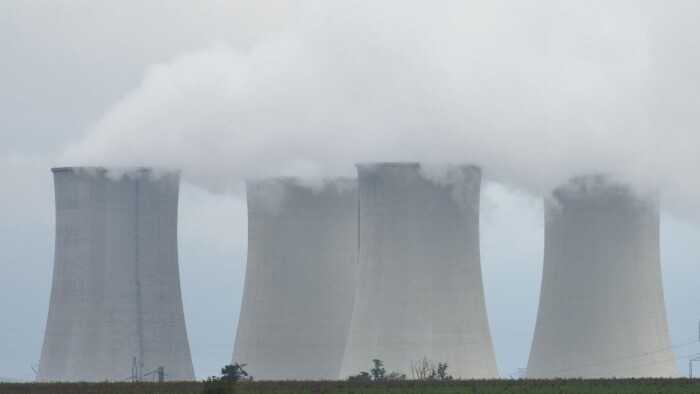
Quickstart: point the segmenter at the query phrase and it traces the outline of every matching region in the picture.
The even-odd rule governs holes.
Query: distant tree
[[[435,372],[434,364],[431,360],[424,356],[424,357],[418,360],[411,362],[411,372],[413,380],[429,380],[434,378]]]
[[[377,359],[373,359],[374,366],[375,367],[370,370],[373,380],[378,381],[387,379],[386,378],[386,371],[381,360]]]
[[[416,380],[453,380],[452,376],[446,373],[448,366],[447,362],[439,363],[436,369],[434,362],[426,357],[424,357],[416,361],[411,361],[411,368],[412,378]]]
[[[348,377],[348,381],[374,381],[397,380],[405,380],[407,375],[397,372],[393,372],[387,373],[382,361],[378,359],[372,360],[374,364],[374,368],[371,369],[370,372],[363,371],[356,375]]]
[[[221,379],[232,382],[245,381],[252,381],[255,379],[251,376],[242,368],[248,365],[246,364],[233,363],[235,364],[224,366],[221,370]]]
[[[447,374],[446,371],[448,367],[447,361],[443,363],[439,363],[436,375],[436,379],[443,380],[452,380],[453,378],[452,376]]]
[[[253,378],[242,368],[248,364],[241,364],[235,363],[233,364],[224,366],[221,370],[221,377],[211,376],[204,380],[204,394],[221,394],[236,393],[235,386],[235,382],[253,381]]]

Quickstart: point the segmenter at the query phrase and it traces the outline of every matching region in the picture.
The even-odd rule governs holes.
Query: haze
[[[700,351],[696,341],[700,308],[695,282],[700,275],[700,134],[697,130],[700,99],[699,3],[691,1],[646,1],[428,2],[217,1],[127,2],[54,2],[9,0],[0,3],[0,158],[4,183],[0,200],[0,377],[34,379],[30,366],[38,363],[49,298],[53,258],[53,189],[50,166],[61,165],[157,166],[182,168],[185,183],[181,191],[179,237],[183,300],[197,378],[213,375],[230,360],[241,298],[246,252],[246,213],[241,180],[269,176],[300,176],[312,182],[327,176],[352,175],[357,161],[420,161],[430,163],[473,163],[481,165],[487,182],[482,192],[481,250],[487,305],[500,375],[507,377],[526,365],[537,308],[542,260],[542,197],[569,177],[593,172],[611,174],[644,189],[659,189],[662,196],[662,265],[669,321],[679,374],[687,374],[687,355]]]

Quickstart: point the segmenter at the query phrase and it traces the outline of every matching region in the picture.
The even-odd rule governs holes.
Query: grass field
[[[95,393],[104,394],[127,393],[139,394],[146,393],[173,393],[177,394],[204,393],[340,393],[480,393],[541,393],[545,394],[574,393],[700,393],[700,379],[629,379],[609,380],[493,380],[420,381],[356,382],[339,381],[335,382],[313,382],[297,381],[275,382],[250,382],[206,388],[202,382],[161,383],[0,383],[0,393]]]

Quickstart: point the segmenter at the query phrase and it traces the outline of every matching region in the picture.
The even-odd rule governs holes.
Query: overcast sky
[[[53,264],[54,212],[52,165],[151,165],[184,168],[179,221],[179,244],[183,299],[195,370],[200,380],[230,362],[241,300],[246,252],[246,210],[240,180],[250,177],[296,175],[311,179],[353,173],[356,161],[418,160],[426,162],[475,163],[483,166],[481,249],[487,305],[500,375],[506,378],[526,366],[536,316],[542,263],[543,225],[541,196],[571,176],[595,172],[610,173],[642,189],[653,186],[662,189],[662,269],[672,341],[678,346],[698,338],[700,258],[700,134],[697,130],[700,100],[700,3],[693,1],[535,1],[429,2],[395,1],[351,2],[261,1],[0,1],[0,169],[0,377],[33,379],[31,365],[38,365],[48,305]],[[687,374],[687,355],[700,351],[698,343],[673,348],[680,374]]]

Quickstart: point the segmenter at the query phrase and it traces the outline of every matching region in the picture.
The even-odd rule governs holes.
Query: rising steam
[[[700,218],[700,182],[696,181],[700,166],[698,120],[700,58],[696,24],[700,8],[695,2],[552,2],[375,1],[362,4],[355,2],[304,2],[297,23],[283,33],[271,36],[245,51],[221,42],[198,52],[182,54],[168,63],[150,66],[140,86],[108,110],[100,121],[88,129],[83,140],[68,148],[60,157],[57,164],[180,167],[185,180],[216,191],[227,190],[242,179],[270,176],[299,176],[311,178],[354,174],[354,163],[369,161],[417,161],[433,163],[472,163],[482,166],[486,177],[543,194],[574,176],[591,173],[613,174],[638,185],[662,187],[667,209]]]

